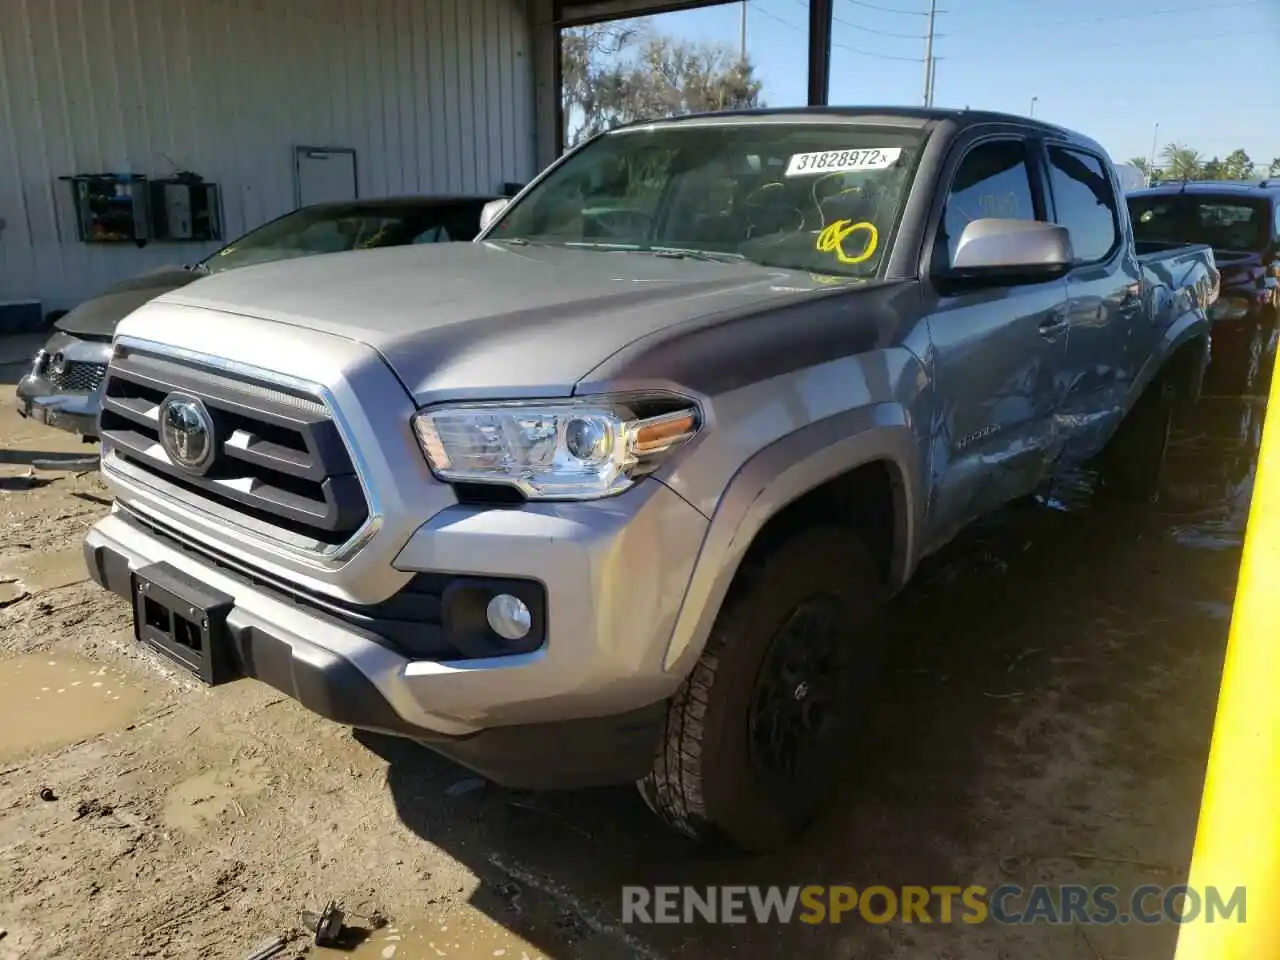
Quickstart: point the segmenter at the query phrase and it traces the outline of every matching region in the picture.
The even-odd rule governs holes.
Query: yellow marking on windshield
[[[866,221],[856,223],[843,219],[834,222],[821,231],[816,242],[817,251],[823,253],[832,253],[840,263],[850,265],[858,264],[869,260],[874,254],[878,246],[878,231],[874,224]],[[861,230],[869,235],[864,249],[859,255],[851,256],[845,251],[844,244],[849,236]]]

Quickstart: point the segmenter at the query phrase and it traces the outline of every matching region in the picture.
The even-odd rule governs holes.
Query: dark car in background
[[[87,440],[97,440],[98,390],[105,372],[115,328],[125,316],[155,297],[210,275],[257,264],[293,258],[423,243],[471,241],[479,233],[482,208],[497,196],[411,196],[318,204],[294,210],[238,238],[196,264],[161,268],[119,282],[55,320],[54,333],[33,359],[32,368],[17,386],[18,413],[49,425],[81,434]]]
[[[1240,320],[1280,309],[1280,179],[1255,184],[1212,182],[1184,182],[1165,184],[1128,193],[1127,200],[1137,242],[1150,248],[1195,243],[1211,245],[1221,276],[1221,294],[1210,314],[1215,321]]]

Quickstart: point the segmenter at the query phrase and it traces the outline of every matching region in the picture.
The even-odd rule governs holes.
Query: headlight
[[[435,475],[446,482],[498,483],[516,487],[529,499],[593,499],[620,493],[656,466],[664,454],[695,435],[700,423],[697,409],[687,402],[667,403],[663,413],[638,417],[635,405],[599,397],[584,401],[491,403],[436,407],[419,412],[413,418],[414,431]]]
[[[37,350],[33,358],[31,373],[35,376],[42,376],[48,363],[49,355],[44,348]]]

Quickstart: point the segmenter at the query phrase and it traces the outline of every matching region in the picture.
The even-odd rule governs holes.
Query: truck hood
[[[495,396],[566,396],[578,381],[630,343],[670,329],[709,322],[776,301],[786,301],[831,288],[830,277],[739,262],[709,262],[636,253],[536,245],[485,243],[434,244],[328,255],[247,267],[201,279],[160,299],[165,302],[295,325],[362,342],[379,351],[419,404],[441,399]]]
[[[201,275],[181,267],[162,267],[118,282],[96,296],[83,301],[55,322],[55,328],[83,339],[98,340],[109,340],[122,319],[138,307],[164,293],[193,282]]]

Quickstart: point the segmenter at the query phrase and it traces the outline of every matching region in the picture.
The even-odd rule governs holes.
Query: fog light
[[[504,639],[513,641],[522,639],[528,634],[532,626],[531,612],[525,603],[515,596],[506,593],[494,596],[489,602],[486,608],[486,619],[492,630]]]

